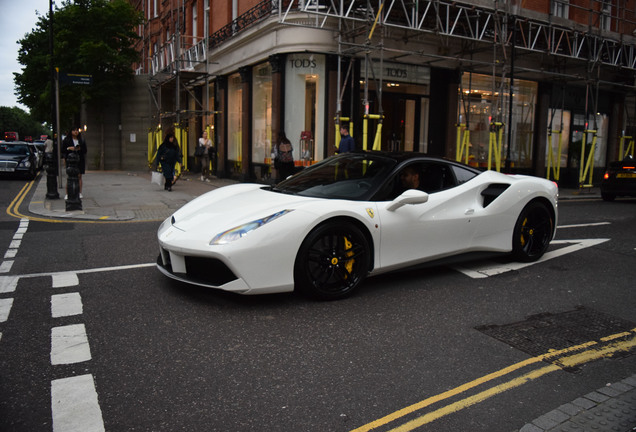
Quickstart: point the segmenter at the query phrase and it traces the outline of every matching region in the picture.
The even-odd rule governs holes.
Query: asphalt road
[[[483,262],[452,266],[440,266],[368,279],[361,290],[348,300],[318,303],[293,294],[241,297],[184,285],[163,277],[152,265],[158,255],[155,234],[159,223],[56,223],[20,221],[4,213],[0,216],[0,253],[16,249],[11,269],[0,275],[0,318],[7,314],[0,327],[0,431],[65,431],[79,423],[86,430],[133,431],[314,431],[392,430],[513,432],[540,415],[604,385],[632,375],[636,369],[634,351],[620,350],[599,358],[590,355],[572,367],[562,368],[568,358],[534,360],[560,343],[571,347],[617,333],[623,324],[636,329],[636,302],[632,287],[636,271],[636,200],[619,200],[613,203],[583,200],[561,203],[558,238],[551,250],[569,251],[544,262],[488,277],[470,277],[511,264],[504,260],[486,266]],[[0,198],[8,207],[25,182],[4,180]],[[578,310],[587,313],[576,322],[582,334],[572,335],[562,323]],[[69,408],[68,396],[81,386],[80,411]],[[69,343],[74,354],[68,359],[55,345]],[[521,334],[534,343],[531,348],[518,341]],[[72,299],[67,312],[58,301]],[[513,338],[493,337],[493,329]],[[20,244],[11,247],[20,230]],[[12,287],[9,278],[19,276]]]

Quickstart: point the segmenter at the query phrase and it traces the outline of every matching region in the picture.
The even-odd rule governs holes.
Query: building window
[[[325,56],[316,54],[294,54],[287,57],[285,76],[285,109],[284,130],[287,136],[292,143],[294,158],[298,165],[307,164],[323,159],[325,152],[325,138],[324,134],[325,126]]]
[[[611,29],[611,11],[612,9],[610,1],[602,1],[601,6],[600,19],[600,23],[599,25],[600,29],[610,31]]]
[[[462,77],[462,87],[463,93],[459,95],[459,108],[460,116],[458,130],[460,144],[465,139],[467,130],[470,144],[468,148],[469,162],[472,166],[488,167],[489,160],[492,169],[496,168],[498,162],[503,168],[507,155],[508,133],[512,133],[510,150],[511,164],[512,168],[532,168],[533,127],[538,87],[536,82],[515,79],[512,115],[512,124],[508,125],[510,99],[508,77],[503,83],[500,77],[496,77],[494,85],[492,76],[476,74],[464,73]],[[499,134],[500,127],[503,127],[503,134]]]
[[[252,84],[253,88],[252,97],[253,112],[252,119],[252,161],[256,164],[271,164],[272,142],[272,69],[269,63],[254,66],[252,77]],[[263,171],[260,176],[267,175]]]
[[[557,17],[568,19],[569,17],[569,0],[553,0],[552,5],[552,14]]]
[[[228,79],[228,160],[238,162],[242,161],[242,138],[243,126],[241,122],[242,118],[242,86],[240,73],[232,74]]]
[[[197,4],[195,1],[192,6],[192,34],[193,40],[192,38],[192,43],[194,46],[197,42],[198,31],[197,22],[198,17],[197,14]]]

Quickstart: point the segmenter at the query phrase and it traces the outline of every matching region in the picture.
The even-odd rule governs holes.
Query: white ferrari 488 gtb
[[[535,261],[543,255],[556,232],[558,189],[554,183],[541,178],[479,170],[459,163],[415,153],[359,152],[330,157],[292,176],[272,187],[258,184],[239,184],[220,188],[198,197],[184,206],[163,222],[158,231],[160,251],[157,266],[166,276],[189,283],[244,294],[272,293],[298,290],[322,299],[335,299],[347,296],[359,286],[366,277],[471,252],[505,253],[520,261]]]

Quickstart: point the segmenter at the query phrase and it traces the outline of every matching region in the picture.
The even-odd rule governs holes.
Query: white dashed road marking
[[[0,322],[5,322],[9,319],[8,318],[13,302],[13,298],[8,298],[4,299],[0,299]]]
[[[52,365],[67,364],[77,363],[91,360],[91,355],[84,323],[51,328],[51,351],[50,356]]]
[[[51,313],[53,318],[63,317],[77,315],[81,315],[83,312],[83,307],[80,294],[75,292],[76,293],[61,294],[53,295],[51,298]]]
[[[53,283],[53,288],[58,288],[79,285],[79,281],[77,273],[71,272],[66,273],[58,273],[52,275]]]
[[[99,405],[93,375],[84,375],[54,380],[51,383],[51,395],[53,432],[105,432],[101,409]]]

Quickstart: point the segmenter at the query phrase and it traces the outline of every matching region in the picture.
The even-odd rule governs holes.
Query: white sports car
[[[272,187],[256,184],[239,184],[218,189],[202,195],[184,206],[163,222],[158,231],[160,250],[157,266],[166,276],[189,283],[244,294],[276,293],[297,289],[321,299],[335,299],[347,296],[362,283],[365,277],[470,252],[509,253],[519,261],[535,261],[543,255],[556,231],[558,190],[554,183],[541,178],[479,170],[459,163],[415,153],[364,152],[343,154],[328,158]]]

